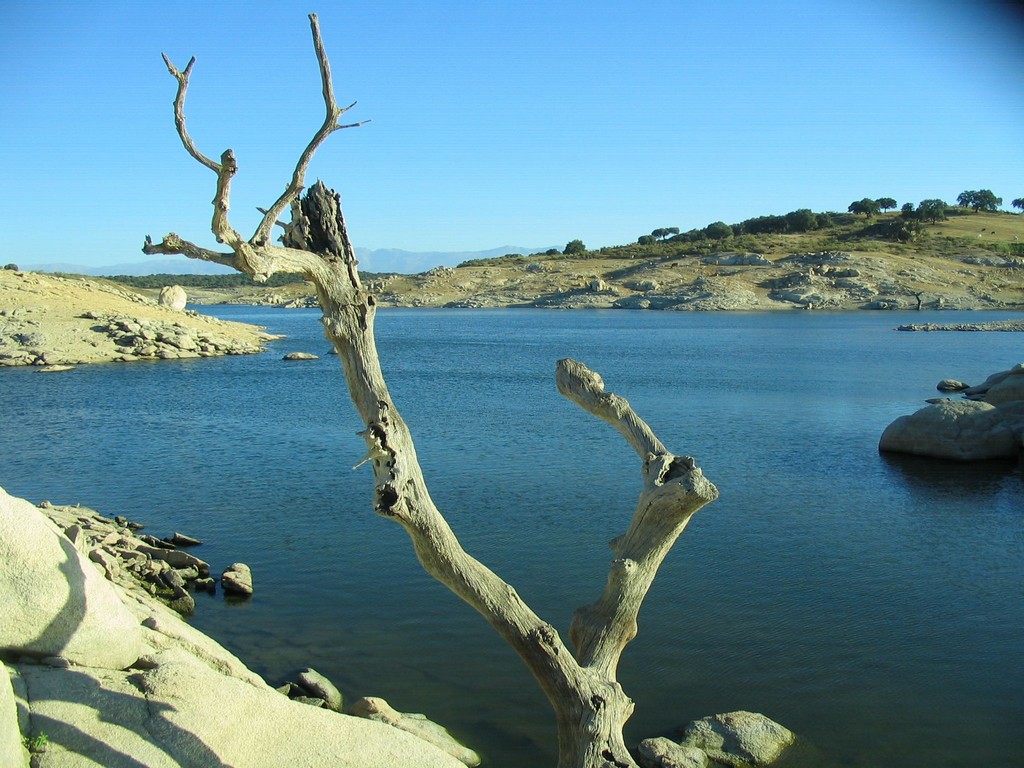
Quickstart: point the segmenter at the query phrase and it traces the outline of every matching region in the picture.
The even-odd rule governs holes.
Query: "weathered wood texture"
[[[624,646],[636,635],[637,612],[665,556],[694,513],[718,494],[691,458],[672,455],[623,398],[606,392],[600,376],[575,360],[559,361],[556,374],[558,388],[566,397],[619,430],[641,458],[643,487],[629,528],[611,543],[614,556],[603,595],[575,613],[570,633],[574,650],[521,600],[514,588],[466,552],[429,495],[409,430],[391,398],[379,362],[374,339],[375,298],[360,283],[355,254],[346,229],[339,196],[318,182],[301,198],[305,173],[316,149],[333,131],[357,125],[340,125],[330,71],[315,15],[309,16],[322,79],[327,117],[299,160],[287,191],[266,213],[252,238],[245,240],[228,221],[230,182],[238,167],[229,148],[217,163],[197,151],[186,129],[184,102],[194,60],[181,72],[164,57],[168,68],[179,84],[174,106],[176,128],[187,152],[217,175],[212,231],[231,251],[224,254],[199,247],[171,233],[156,244],[146,237],[145,253],[179,254],[224,264],[262,280],[277,272],[300,272],[314,284],[322,308],[324,329],[343,365],[350,395],[365,428],[360,432],[368,448],[364,462],[372,465],[376,512],[403,525],[424,568],[480,613],[520,655],[550,700],[559,727],[559,768],[596,768],[600,766],[636,766],[623,741],[622,729],[634,706],[615,678]],[[270,243],[270,231],[285,208],[292,210],[280,246]]]

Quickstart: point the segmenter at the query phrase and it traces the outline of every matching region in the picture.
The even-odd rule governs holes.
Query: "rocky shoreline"
[[[422,716],[398,713],[381,700],[355,702],[344,715],[341,696],[330,682],[309,668],[276,691],[223,647],[182,620],[195,604],[181,585],[209,579],[209,566],[177,545],[139,533],[139,526],[122,519],[109,519],[81,506],[35,505],[0,491],[0,601],[6,607],[0,618],[0,765],[16,768],[63,768],[86,765],[208,768],[217,765],[256,768],[264,766],[336,766],[462,768],[480,763],[476,755]]]
[[[278,338],[254,326],[224,321],[184,309],[185,297],[183,291],[165,291],[162,304],[103,281],[70,278],[0,269],[0,366],[37,366],[39,370],[65,370],[78,364],[104,362],[128,362],[164,359],[180,359],[256,353],[262,351],[266,342]]]
[[[959,332],[1024,332],[1024,321],[993,321],[989,322],[942,324],[929,323],[919,324],[909,324],[898,326],[897,331],[918,331],[929,332],[936,331]]]
[[[0,647],[0,765],[13,768],[67,768],[102,765],[106,768],[207,768],[224,764],[239,768],[295,767],[304,768],[462,768],[481,764],[481,757],[423,715],[399,712],[381,698],[367,697],[346,705],[340,691],[314,669],[305,669],[276,689],[246,667],[243,662],[181,618],[190,611],[188,589],[210,589],[210,566],[184,549],[200,545],[197,539],[179,534],[160,539],[141,533],[141,526],[122,518],[110,519],[82,506],[34,505],[0,490]],[[814,750],[786,728],[755,712],[732,712],[696,720],[680,731],[680,739],[648,738],[637,746],[637,759],[644,768],[669,766],[767,766],[802,755],[814,756]]]
[[[595,252],[584,257],[516,256],[451,267],[438,267],[419,274],[378,275],[368,279],[367,286],[382,307],[427,308],[531,308],[656,310],[660,311],[927,310],[1024,310],[1024,293],[1019,282],[1024,259],[989,255],[929,255],[897,250],[893,252],[828,250],[769,254],[724,251],[703,256],[681,254],[668,257],[628,258]],[[193,290],[196,303],[235,303],[297,308],[318,306],[306,283],[279,287],[239,289],[234,292]]]

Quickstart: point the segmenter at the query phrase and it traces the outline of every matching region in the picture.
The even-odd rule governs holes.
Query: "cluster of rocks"
[[[51,366],[73,366],[87,363],[165,359],[262,352],[264,342],[277,338],[254,326],[221,320],[183,309],[188,296],[176,285],[162,290],[159,303],[104,281],[0,270],[0,366],[35,366],[40,370],[59,370]]]
[[[279,305],[285,308],[298,309],[313,309],[321,307],[317,296],[313,294],[301,296]]]
[[[663,737],[645,739],[638,747],[639,762],[643,768],[701,768],[724,766],[732,768],[758,768],[775,764],[796,742],[796,736],[785,727],[758,713],[738,711],[706,717],[692,722],[683,731],[683,737],[679,742]]]
[[[931,398],[925,407],[912,414],[900,417],[891,423],[881,434],[879,450],[963,461],[1017,457],[1024,446],[1024,362],[1006,370],[992,374],[981,384],[972,386],[958,380],[944,379],[936,387],[943,392],[960,392],[965,399]]]
[[[424,714],[399,712],[381,697],[362,697],[345,708],[343,694],[328,678],[310,667],[297,672],[294,681],[287,681],[276,689],[291,700],[315,707],[383,723],[411,734],[442,750],[470,768],[474,768],[482,762],[478,753],[462,744],[449,733],[446,728],[430,720]]]
[[[760,254],[754,253],[722,253],[708,256],[701,259],[702,263],[710,265],[727,266],[772,266],[772,262]]]
[[[698,276],[691,284],[668,291],[663,291],[656,287],[645,292],[619,298],[613,303],[613,307],[619,309],[640,309],[682,311],[714,311],[751,310],[759,308],[760,304],[758,297],[747,286],[735,282],[728,277]]]
[[[853,257],[846,252],[823,252],[812,254],[796,254],[779,260],[778,266],[794,264],[799,265],[801,269],[762,281],[760,286],[769,289],[768,297],[775,301],[793,304],[806,309],[842,308],[852,302],[861,303],[864,308],[877,309],[897,308],[901,303],[890,298],[877,298],[880,292],[887,292],[892,286],[873,284],[864,278],[862,270],[855,267],[845,266]]]
[[[240,768],[279,765],[313,768],[329,765],[341,768],[461,768],[469,764],[410,729],[371,714],[372,706],[362,718],[342,713],[339,693],[332,708],[304,706],[275,691],[227,650],[183,620],[121,565],[109,568],[91,553],[122,548],[125,539],[138,539],[137,528],[125,520],[98,519],[76,507],[39,508],[0,489],[0,640],[0,767],[9,768],[61,768],[84,765],[195,766],[232,765]],[[332,694],[308,669],[299,679],[316,696]],[[387,708],[388,717],[409,723],[421,716],[403,715]],[[165,547],[147,544],[162,553]]]
[[[984,332],[988,331],[1001,332],[1024,332],[1024,321],[986,321],[988,322],[938,324],[934,323],[906,324],[898,326],[896,330],[906,332],[918,331],[927,332],[937,331],[962,332]]]
[[[1024,260],[1012,258],[1006,258],[998,256],[985,255],[983,256],[967,256],[962,259],[963,263],[973,265],[994,267],[1008,269],[1024,269]]]
[[[217,581],[212,577],[209,564],[185,550],[202,544],[201,540],[176,532],[169,537],[159,538],[141,532],[144,526],[120,516],[109,519],[88,508],[77,506],[58,506],[45,501],[40,504],[41,510],[88,560],[98,565],[108,580],[130,587],[140,587],[163,601],[180,614],[189,615],[195,610],[194,592],[215,593]],[[251,570],[244,563],[234,563],[224,570],[220,579],[223,592],[228,595],[247,596],[254,594]]]
[[[126,361],[141,359],[173,359],[245,354],[250,354],[263,351],[259,345],[199,330],[182,323],[141,319],[119,314],[110,315],[90,311],[83,314],[84,318],[98,321],[93,330],[109,337],[124,353],[115,360]]]

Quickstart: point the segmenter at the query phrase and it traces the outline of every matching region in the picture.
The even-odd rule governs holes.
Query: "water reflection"
[[[927,494],[975,500],[980,500],[998,493],[1010,482],[1024,483],[1024,458],[1010,459],[997,459],[975,462],[959,462],[892,452],[880,452],[880,456],[893,482],[903,482],[910,490]]]

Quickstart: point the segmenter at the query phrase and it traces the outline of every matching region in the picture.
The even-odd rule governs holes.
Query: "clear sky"
[[[348,116],[371,124],[334,134],[316,157],[307,182],[320,178],[342,193],[350,231],[357,246],[422,251],[472,251],[507,245],[548,248],[579,237],[590,247],[624,244],[660,226],[687,229],[801,208],[842,210],[860,197],[892,197],[903,203],[937,196],[951,202],[964,190],[988,188],[1005,201],[1024,196],[1024,22],[1013,4],[981,0],[699,0],[465,0],[296,3],[291,0],[86,2],[61,0],[1,0],[0,5],[0,262],[105,264],[148,259],[139,250],[146,233],[158,239],[170,230],[212,248],[209,222],[215,175],[185,154],[174,131],[171,108],[175,85],[159,57],[165,51],[180,68],[196,55],[187,108],[189,128],[200,150],[214,157],[230,146],[239,160],[232,201],[234,226],[247,235],[287,182],[298,155],[324,117],[306,13],[318,12],[340,103],[360,102]]]

